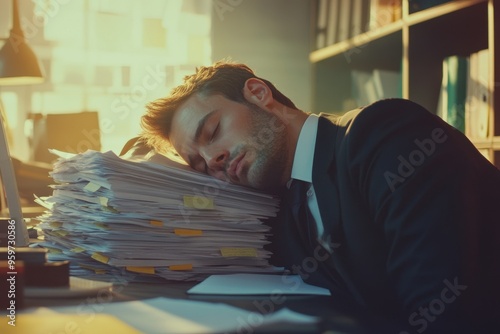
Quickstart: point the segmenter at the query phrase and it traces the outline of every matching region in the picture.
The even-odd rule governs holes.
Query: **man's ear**
[[[270,89],[261,79],[254,78],[247,79],[243,88],[243,94],[246,100],[251,103],[256,105],[262,108],[269,106],[273,102],[273,98],[272,93]]]

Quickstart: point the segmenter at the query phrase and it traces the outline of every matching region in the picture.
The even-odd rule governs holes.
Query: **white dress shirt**
[[[307,193],[308,199],[308,205],[317,227],[318,237],[321,241],[324,233],[324,228],[319,209],[313,185],[312,184],[312,174],[314,155],[318,125],[319,115],[311,114],[306,120],[302,127],[298,140],[292,167],[291,178],[301,180],[311,184],[310,188]]]

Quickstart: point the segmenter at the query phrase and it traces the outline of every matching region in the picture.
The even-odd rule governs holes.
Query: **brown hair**
[[[215,62],[212,66],[205,66],[197,68],[195,73],[184,78],[184,83],[172,89],[169,96],[152,101],[146,105],[147,113],[141,117],[141,125],[143,130],[142,137],[148,145],[160,152],[166,151],[170,148],[169,137],[172,119],[174,114],[181,104],[194,94],[201,94],[208,96],[219,94],[230,100],[242,103],[248,103],[244,97],[243,92],[243,88],[247,79],[252,78],[257,78],[263,81],[270,89],[275,100],[288,107],[296,109],[292,101],[284,95],[270,82],[264,79],[257,77],[251,69],[246,65],[238,63],[233,63],[226,60]]]

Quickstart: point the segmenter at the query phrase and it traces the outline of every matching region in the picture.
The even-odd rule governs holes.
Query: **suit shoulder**
[[[384,120],[407,119],[434,117],[430,112],[420,105],[412,101],[404,99],[393,98],[389,99],[385,99],[377,101],[369,105],[349,111],[339,118],[339,124],[348,124],[354,121],[363,120],[371,123],[374,122],[384,122]]]

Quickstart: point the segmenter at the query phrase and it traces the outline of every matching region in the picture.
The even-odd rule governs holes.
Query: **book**
[[[441,66],[442,71],[441,78],[442,76],[440,89],[436,111],[436,115],[437,115],[442,119],[447,122],[448,122],[447,117],[448,116],[447,109],[448,100],[447,93],[448,95],[447,88],[448,84],[447,65],[447,61],[443,60],[442,63],[442,68]]]
[[[386,70],[380,69],[373,69],[373,80],[376,92],[377,99],[394,98],[402,98],[402,76],[401,72],[397,71]]]
[[[402,4],[401,0],[371,0],[369,7],[369,29],[375,29],[384,26],[397,20],[401,19],[402,11]]]
[[[339,17],[339,8],[340,0],[329,0],[328,13],[328,19],[326,33],[326,45],[331,45],[337,42],[338,33]]]
[[[351,0],[340,0],[339,14],[338,19],[338,42],[340,42],[349,39],[350,35],[351,7],[352,3]]]
[[[361,0],[353,0],[352,9],[351,30],[351,36],[353,37],[359,35],[363,32],[363,1]]]
[[[472,116],[473,111],[477,105],[477,96],[476,92],[477,88],[478,67],[477,58],[477,53],[472,53],[469,57],[469,71],[467,81],[467,95],[465,113],[465,133],[470,139],[478,136],[474,133],[478,126],[474,124],[475,120]]]
[[[367,105],[379,100],[387,98],[398,98],[402,97],[402,79],[401,72],[379,69],[375,69],[371,71],[363,71],[355,70],[351,72],[352,94],[356,102],[357,106],[362,106]]]
[[[351,72],[352,95],[358,107],[368,105],[376,101],[377,97],[376,92],[374,85],[372,73],[367,71],[355,70]]]
[[[484,49],[470,55],[469,74],[467,82],[468,86],[467,90],[466,115],[466,135],[472,139],[486,139],[489,134],[488,130],[489,126],[490,101],[489,72],[489,53],[488,49]]]
[[[317,0],[317,11],[316,15],[317,15],[316,38],[316,49],[320,49],[324,47],[328,44],[327,39],[328,34],[326,30],[329,23],[328,16],[328,0]]]
[[[478,85],[477,89],[478,99],[477,97],[478,105],[477,115],[478,119],[477,121],[478,129],[478,138],[487,138],[489,134],[489,110],[491,95],[490,97],[489,77],[490,73],[489,59],[490,55],[488,49],[485,49],[478,52],[477,63],[478,61]]]
[[[465,113],[467,100],[467,83],[469,75],[469,57],[454,55],[443,58],[442,69],[442,81],[439,101],[438,114],[441,118],[460,131],[465,133],[465,121],[466,117]]]

